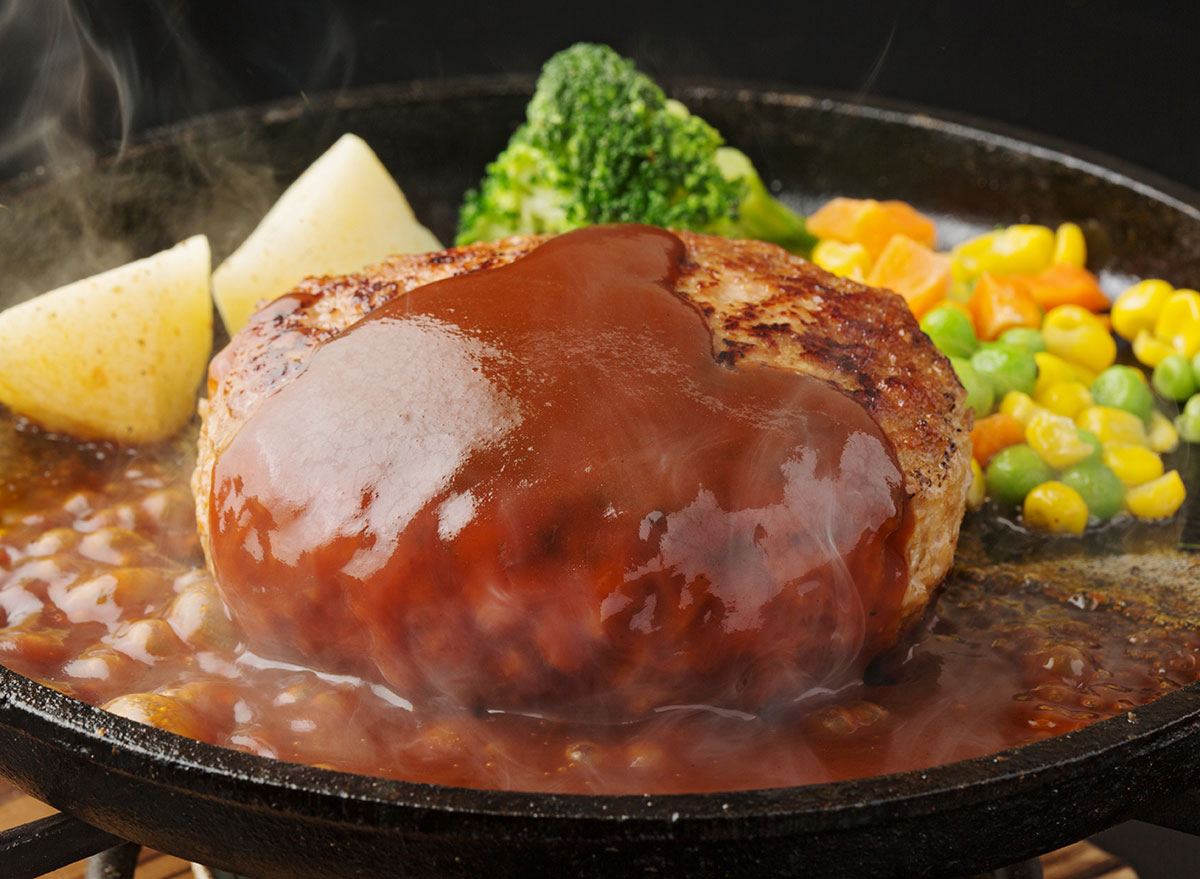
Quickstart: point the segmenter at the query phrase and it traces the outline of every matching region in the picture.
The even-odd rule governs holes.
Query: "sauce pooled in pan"
[[[458,283],[409,297],[352,330],[373,366],[396,369],[392,380],[363,389],[377,405],[350,418],[352,442],[333,463],[361,476],[348,500],[326,484],[292,479],[282,496],[265,495],[244,480],[224,499],[234,567],[333,570],[364,587],[351,601],[317,603],[276,583],[267,599],[255,604],[252,582],[230,589],[250,596],[232,619],[200,555],[187,489],[193,438],[137,451],[54,439],[4,417],[0,518],[0,660],[10,667],[93,704],[184,735],[272,757],[403,779],[487,788],[604,793],[711,791],[804,784],[904,770],[984,754],[1124,713],[1198,677],[1196,635],[1050,599],[1033,582],[952,577],[926,628],[887,677],[842,667],[871,652],[870,611],[885,617],[903,586],[885,566],[853,610],[806,598],[803,583],[822,576],[832,546],[851,567],[899,555],[906,524],[887,442],[857,408],[821,384],[768,370],[728,370],[711,360],[711,340],[696,313],[665,290],[678,255],[669,236],[632,241],[640,255],[624,282],[650,297],[662,333],[645,338],[644,312],[617,311],[628,332],[597,348],[593,333],[564,334],[517,291],[496,297],[489,321],[458,318]],[[545,411],[581,392],[600,400],[611,389],[588,363],[697,346],[707,354],[674,378],[696,382],[697,393],[656,392],[645,374],[612,391],[672,407],[676,445],[695,457],[689,469],[653,457],[638,431],[623,430],[603,404],[579,415],[586,443],[560,435]],[[779,507],[816,518],[857,489],[853,475],[869,469],[883,483],[874,518],[848,518],[824,549],[793,550],[808,535],[777,526]],[[414,471],[391,472],[397,447],[372,454],[365,443],[382,424],[394,429],[398,399],[445,430],[401,435],[402,443],[426,442]],[[415,560],[411,594],[396,595],[370,574],[397,564],[397,552],[354,526],[370,518]],[[298,642],[323,629],[336,649],[302,659],[293,644],[259,644],[254,628],[273,616],[286,618]],[[316,553],[286,539],[286,513],[317,498],[329,515]],[[612,463],[622,455],[649,457],[638,466],[683,478],[654,493],[649,485],[612,486]],[[859,644],[816,655],[806,613],[822,625],[858,620]],[[354,627],[373,616],[409,628],[423,664],[404,665],[404,650]],[[738,570],[700,563],[729,537],[739,516],[755,517],[750,539],[733,544]],[[789,499],[789,466],[805,461],[830,488],[798,504]],[[710,471],[749,437],[763,444],[737,481]],[[324,451],[310,437],[275,462],[295,476]],[[391,478],[425,487],[405,504],[381,505],[374,489]],[[555,345],[582,362],[555,375],[540,371],[542,345]],[[731,408],[741,415],[705,444],[688,446],[700,424]],[[572,540],[594,540],[587,576],[565,562]],[[549,481],[573,476],[569,502],[544,503]],[[667,638],[683,627],[697,634],[697,649],[679,656]],[[779,411],[766,395],[794,394],[809,411]],[[524,503],[504,499],[505,480],[532,486]],[[546,602],[548,585],[573,576],[579,588]],[[723,397],[726,381],[753,385],[736,406]],[[322,416],[315,408],[293,414],[319,437]],[[420,395],[432,352],[450,355]],[[594,296],[617,308],[622,294],[601,283]],[[331,343],[318,352],[331,362],[354,352]],[[298,382],[323,380],[316,357]],[[588,257],[576,255],[555,270],[569,275]],[[790,671],[775,664],[780,648],[794,661]],[[483,637],[496,632],[508,638],[505,651]],[[688,533],[686,557],[669,536]],[[335,382],[324,405],[344,403]],[[503,537],[507,555],[484,552]],[[287,432],[287,418],[261,428]],[[497,417],[481,425],[480,405]],[[554,454],[526,455],[540,443]]]

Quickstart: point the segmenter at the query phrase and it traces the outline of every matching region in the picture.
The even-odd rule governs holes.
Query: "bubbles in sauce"
[[[414,703],[627,721],[682,703],[751,711],[851,683],[874,652],[888,643],[906,584],[903,476],[887,439],[863,407],[822,381],[767,367],[731,368],[718,363],[704,318],[671,290],[684,249],[675,235],[648,226],[590,228],[554,240],[512,265],[441,281],[392,300],[316,351],[303,374],[263,402],[217,459],[211,507],[212,558],[219,585],[257,652],[334,671],[381,677]]]
[[[696,706],[671,706],[629,723],[563,722],[514,714],[420,707],[380,683],[261,657],[247,649],[244,635],[228,615],[200,558],[187,495],[190,460],[184,448],[172,446],[130,454],[109,448],[80,446],[30,435],[18,449],[30,476],[5,496],[0,521],[0,662],[91,704],[185,735],[266,756],[407,780],[487,788],[592,793],[699,792],[805,784],[928,767],[1055,735],[1137,707],[1200,676],[1200,636],[1132,621],[1111,613],[1054,602],[1031,586],[989,587],[953,577],[924,631],[888,682],[849,685],[837,693],[761,714]],[[61,608],[51,595],[71,597]]]
[[[548,714],[423,700],[412,690],[337,666],[337,656],[300,661],[265,655],[230,614],[201,558],[188,488],[196,437],[137,451],[49,438],[0,412],[0,663],[73,696],[151,725],[224,746],[287,760],[413,781],[501,789],[611,794],[721,791],[806,784],[929,767],[1048,737],[1133,709],[1200,677],[1200,636],[1053,599],[1027,581],[996,582],[953,575],[924,629],[887,675],[847,676],[841,686],[797,702],[777,700],[764,710],[680,701],[647,705],[637,717],[593,716],[566,720]],[[736,516],[787,505],[787,468],[807,458],[784,442],[772,447],[780,476],[737,507],[731,485],[694,481],[675,492],[678,503],[623,522],[612,497],[578,496],[566,513],[596,517],[608,545],[643,547],[637,566],[612,566],[613,583],[644,569],[654,588],[631,593],[619,585],[586,594],[623,648],[664,663],[667,678],[694,665],[654,651],[665,607],[678,610],[693,570],[684,547],[716,545],[705,525],[714,509]],[[430,413],[459,431],[445,448],[481,447],[487,456],[538,420],[513,394],[514,380],[491,370],[491,360],[510,357],[494,338],[415,308],[433,343],[445,341],[482,371],[463,377],[463,395],[482,389],[504,427],[497,438],[478,425],[459,430],[450,405]],[[446,486],[411,519],[424,523],[423,538],[448,553],[487,522],[490,487]],[[490,590],[491,602],[441,647],[445,655],[480,661],[461,633],[519,630],[534,644],[524,661],[548,663],[532,650],[557,632],[505,612]],[[757,629],[740,627],[741,603],[717,618],[712,637],[749,642],[772,635],[770,601]],[[295,603],[299,627],[344,626],[337,605]],[[535,546],[565,513],[554,506],[516,530]],[[848,441],[839,449],[841,474],[855,473],[855,436],[870,450],[871,432],[844,428]],[[617,428],[601,409],[595,418],[607,443]],[[557,340],[546,324],[546,342],[586,348],[587,338]],[[742,550],[760,552],[766,569],[777,559],[752,540]],[[981,539],[980,519],[967,520],[967,541]],[[377,355],[402,362],[412,351],[387,349]],[[384,388],[378,400],[415,390]],[[442,656],[428,633],[421,648]],[[728,594],[714,593],[708,600],[724,608]],[[536,601],[521,612],[540,622]],[[691,542],[671,543],[680,532],[694,534]],[[363,547],[351,538],[345,559]],[[355,632],[350,647],[370,646]]]

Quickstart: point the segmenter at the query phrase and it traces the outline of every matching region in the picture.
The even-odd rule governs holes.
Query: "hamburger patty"
[[[765,366],[813,377],[838,388],[867,411],[892,446],[908,499],[906,540],[901,539],[905,585],[898,603],[867,607],[871,631],[860,639],[865,648],[885,647],[921,617],[951,563],[969,482],[969,418],[964,393],[948,362],[921,331],[900,296],[834,277],[772,245],[680,232],[683,252],[673,284],[675,295],[696,307],[708,325],[715,360],[738,371]],[[286,592],[248,582],[232,583],[217,570],[222,589],[243,625],[285,653],[293,643],[314,662],[362,672],[372,664],[392,683],[412,692],[436,677],[435,688],[462,702],[488,702],[494,696],[505,707],[546,706],[545,684],[528,689],[511,681],[536,676],[530,666],[552,665],[557,688],[569,678],[567,698],[592,698],[634,680],[644,692],[633,701],[604,697],[611,710],[624,715],[680,699],[753,708],[805,683],[763,683],[758,677],[777,677],[778,650],[762,641],[781,642],[794,654],[790,633],[797,622],[773,611],[779,631],[725,644],[723,634],[701,638],[703,656],[685,658],[676,673],[670,670],[675,656],[688,651],[673,642],[656,643],[647,663],[657,669],[631,671],[626,659],[614,660],[609,675],[602,648],[589,646],[593,637],[626,638],[629,620],[614,635],[591,621],[576,632],[567,620],[546,622],[545,630],[562,629],[567,646],[553,646],[542,631],[527,636],[501,626],[512,649],[471,651],[448,643],[487,637],[476,622],[454,624],[473,628],[422,640],[420,648],[388,645],[389,626],[400,626],[420,608],[405,606],[406,583],[388,584],[384,600],[341,602],[316,588],[289,602]],[[440,280],[510,265],[546,243],[541,237],[517,237],[430,254],[396,257],[354,276],[305,280],[293,293],[263,308],[212,364],[194,487],[201,539],[211,560],[214,478],[221,456],[264,403],[303,374],[314,352],[371,312],[407,292]],[[720,693],[690,689],[688,665],[708,662],[716,669],[734,665],[746,659],[750,668],[721,673]],[[347,634],[362,630],[365,662],[358,665],[343,644]],[[675,583],[661,599],[681,608],[689,604]],[[687,623],[678,623],[669,637],[687,639]],[[582,614],[604,617],[598,600]],[[274,637],[273,628],[285,623],[296,630]],[[644,687],[647,674],[663,679],[661,686]],[[463,576],[478,576],[478,560],[473,560]],[[409,674],[404,663],[420,662],[421,673]],[[518,617],[541,613],[532,601]],[[796,614],[812,614],[809,605],[796,604]],[[436,618],[446,617],[447,608],[437,604]],[[584,667],[589,684],[577,684]],[[395,638],[413,640],[407,629]]]

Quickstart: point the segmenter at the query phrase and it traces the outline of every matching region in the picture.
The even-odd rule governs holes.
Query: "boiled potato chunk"
[[[214,298],[229,334],[239,331],[259,304],[286,293],[305,277],[347,274],[397,253],[417,253],[442,249],[436,238],[416,219],[402,191],[369,146],[358,136],[346,133],[302,174],[282,195],[243,244],[218,267],[213,276]]]
[[[137,443],[163,439],[181,429],[195,410],[195,393],[205,373],[212,342],[212,303],[209,290],[210,254],[207,238],[196,236],[158,254],[48,292],[0,313],[0,402],[51,430],[82,438]]]

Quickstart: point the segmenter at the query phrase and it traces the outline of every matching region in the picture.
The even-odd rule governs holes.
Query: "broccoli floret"
[[[717,130],[670,98],[647,76],[607,46],[580,43],[553,56],[543,68],[523,122],[505,149],[488,167],[480,187],[467,193],[460,215],[459,244],[523,233],[559,233],[594,223],[633,222],[776,242],[796,252],[808,252],[815,239],[806,231],[803,218],[772,197],[745,154],[726,146]]]

